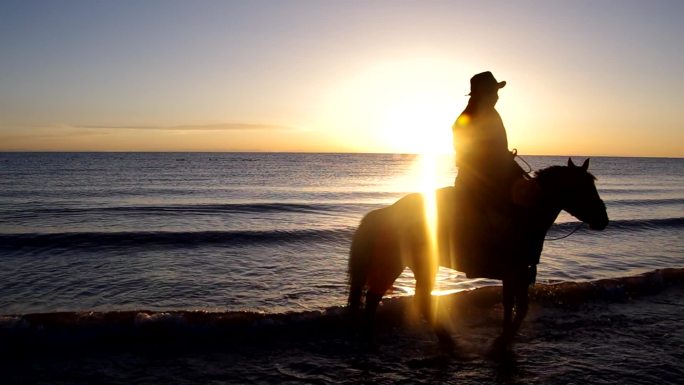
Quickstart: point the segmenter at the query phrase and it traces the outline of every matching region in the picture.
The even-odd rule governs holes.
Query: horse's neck
[[[546,200],[542,199],[542,204],[539,210],[540,222],[540,227],[546,232],[553,224],[559,215],[562,210],[561,207],[552,201],[544,202]]]
[[[551,180],[539,181],[542,191],[541,197],[538,204],[535,208],[539,217],[540,226],[546,231],[552,226],[562,210],[563,205],[562,200],[562,181],[558,178],[553,178],[556,180]]]

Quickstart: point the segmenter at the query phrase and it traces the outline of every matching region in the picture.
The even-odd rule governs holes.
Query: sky
[[[684,1],[463,1],[25,1],[0,2],[0,151],[243,151],[445,153],[452,151],[451,124],[466,105],[470,76],[488,70],[506,83],[497,105],[508,132],[509,146],[522,154],[684,157],[684,42]]]

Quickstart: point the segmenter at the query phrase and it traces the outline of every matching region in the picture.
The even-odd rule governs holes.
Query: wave
[[[87,232],[41,233],[0,234],[0,250],[4,249],[8,250],[22,248],[67,248],[71,249],[109,247],[137,247],[144,246],[189,247],[212,245],[240,245],[257,243],[266,244],[271,243],[325,241],[332,241],[350,238],[354,228],[296,230],[256,231],[213,231],[191,232]]]
[[[348,242],[356,227],[342,227],[340,228],[252,231],[198,231],[176,232],[172,231],[124,232],[74,232],[52,233],[10,233],[0,234],[0,250],[15,250],[21,248],[53,248],[84,249],[106,247],[145,247],[149,246],[168,247],[227,246],[237,246],[249,244],[289,243],[302,242]],[[675,218],[627,220],[615,220],[610,222],[607,231],[644,231],[684,227],[684,218]],[[579,222],[566,222],[552,225],[548,236],[571,231],[576,227]],[[585,227],[579,231],[588,231]]]
[[[226,344],[268,342],[292,338],[316,338],[323,335],[345,338],[358,327],[350,317],[345,308],[337,306],[321,311],[279,313],[182,311],[157,312],[144,310],[100,312],[63,312],[0,316],[0,338],[3,342],[0,351],[11,352],[18,348],[32,349],[52,346],[59,349],[77,346],[95,346],[102,347],[121,346],[127,348],[132,344],[179,344],[204,345],[213,343]],[[537,284],[530,292],[532,302],[548,306],[589,303],[600,301],[618,302],[646,295],[653,295],[670,288],[684,288],[684,268],[666,268],[635,276],[584,282],[565,282],[553,284]],[[464,309],[490,309],[500,303],[501,286],[489,286],[439,297],[439,302]],[[400,297],[385,300],[378,314],[379,322],[397,324],[406,318],[400,314],[407,312],[412,302],[412,298]]]
[[[609,200],[605,202],[609,206],[613,205],[636,206],[650,206],[673,205],[684,205],[684,199],[680,198],[664,198],[660,199],[621,199]]]
[[[241,203],[219,204],[206,204],[150,205],[128,206],[91,207],[35,208],[29,211],[23,211],[3,210],[3,217],[10,219],[15,217],[20,218],[28,216],[53,215],[111,214],[121,215],[126,214],[142,215],[187,214],[202,214],[261,213],[320,213],[327,214],[352,210],[369,210],[379,207],[379,204],[367,203],[350,203],[340,202],[338,203],[318,203],[314,204],[300,203]]]
[[[675,217],[673,218],[643,219],[637,219],[631,220],[627,219],[615,220],[610,220],[609,224],[605,231],[644,231],[684,227],[684,218],[680,217]],[[571,222],[555,223],[549,230],[549,236],[557,235],[560,233],[572,231],[581,223],[577,221]],[[588,227],[584,226],[579,229],[580,232],[589,231]]]
[[[607,229],[614,230],[652,230],[664,228],[680,228],[684,226],[684,217],[673,217],[671,218],[648,219],[622,220],[611,220]]]

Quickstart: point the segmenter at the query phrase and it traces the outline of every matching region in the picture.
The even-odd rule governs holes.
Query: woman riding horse
[[[531,180],[513,159],[514,155],[509,152],[505,129],[498,113],[494,107],[498,99],[498,92],[507,82],[497,82],[491,72],[483,72],[472,77],[470,99],[466,108],[456,121],[453,128],[458,174],[454,188],[443,188],[437,192],[437,259],[430,257],[422,197],[418,194],[408,195],[389,207],[373,211],[366,215],[354,235],[350,252],[349,269],[350,286],[349,305],[352,310],[361,309],[365,288],[365,314],[370,329],[376,308],[384,294],[407,266],[413,271],[416,282],[416,299],[425,318],[432,323],[441,342],[451,343],[451,339],[444,328],[436,324],[431,309],[431,293],[439,265],[465,272],[468,277],[483,277],[503,280],[504,324],[503,340],[511,340],[527,311],[527,287],[534,281],[545,234],[562,209],[600,229],[607,225],[608,220],[604,205],[596,191],[593,177],[587,172],[588,160],[579,168],[569,160],[567,167],[556,167],[541,171]]]
[[[363,308],[365,292],[365,313],[368,330],[372,331],[375,311],[382,297],[407,266],[413,271],[416,282],[416,300],[424,316],[434,327],[441,342],[452,344],[449,333],[435,321],[431,308],[431,296],[438,265],[465,272],[467,276],[483,276],[503,281],[504,316],[502,342],[509,342],[516,332],[527,312],[527,289],[534,276],[546,233],[562,210],[589,224],[591,228],[601,230],[607,226],[608,218],[605,207],[597,192],[592,175],[587,172],[589,161],[578,167],[569,160],[567,167],[555,166],[537,172],[530,182],[539,186],[539,197],[533,204],[523,209],[525,231],[521,238],[511,238],[510,234],[489,231],[469,234],[478,239],[475,244],[458,234],[469,228],[480,228],[476,223],[483,218],[463,216],[459,210],[466,207],[467,200],[462,198],[454,187],[441,188],[437,193],[437,260],[431,257],[422,195],[417,193],[405,196],[391,206],[372,211],[363,218],[352,239],[349,263],[349,293],[348,304],[353,313]],[[526,245],[522,248],[510,248],[510,243]],[[482,246],[474,250],[473,244]]]

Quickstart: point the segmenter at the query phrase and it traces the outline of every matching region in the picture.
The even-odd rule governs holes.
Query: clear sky
[[[3,1],[0,5],[0,151],[279,151],[392,152],[451,151],[451,125],[466,103],[471,75],[490,69],[499,80],[507,80],[497,107],[507,127],[510,147],[527,154],[653,156],[684,157],[684,1],[449,1]]]

